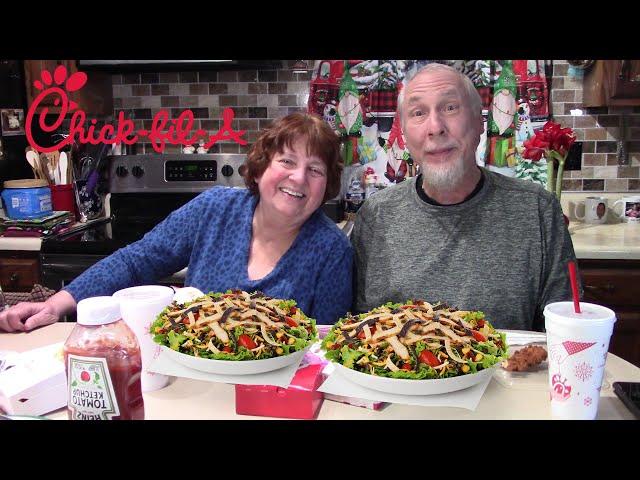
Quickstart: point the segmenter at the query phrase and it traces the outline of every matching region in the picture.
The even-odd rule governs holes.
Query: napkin
[[[192,369],[175,362],[165,354],[162,350],[158,357],[152,362],[148,368],[149,371],[172,376],[183,377],[199,380],[232,384],[251,385],[272,385],[286,388],[289,386],[299,366],[299,362],[290,365],[277,370],[257,374],[241,375],[227,375],[210,373]]]
[[[474,411],[491,379],[491,377],[480,383],[465,389],[448,393],[433,395],[404,395],[381,392],[363,387],[348,380],[334,370],[326,381],[320,387],[318,391],[331,394],[358,398],[367,400],[410,405],[441,407],[456,407]]]

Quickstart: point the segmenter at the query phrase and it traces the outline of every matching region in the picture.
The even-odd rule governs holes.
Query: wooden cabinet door
[[[40,276],[39,259],[28,254],[6,254],[0,258],[0,284],[4,292],[27,292],[31,291],[34,285],[40,282]]]
[[[583,106],[588,107],[613,106],[633,106],[640,105],[640,60],[598,60],[591,69],[585,75],[583,85]]]
[[[48,71],[52,74],[59,65],[65,65],[70,75],[73,72],[69,72],[69,61],[59,60],[25,60],[24,65],[28,107],[38,95],[41,92],[33,85],[34,81],[38,80],[42,81],[42,71],[44,70]],[[47,107],[51,113],[59,112],[59,107],[54,105],[52,96],[48,96],[41,104],[43,108]],[[41,110],[39,107],[38,112]],[[75,69],[75,61],[74,64]]]
[[[111,75],[101,72],[88,72],[86,85],[82,89],[69,93],[69,98],[77,103],[81,109],[88,115],[111,115],[113,111],[113,99]],[[47,70],[52,74],[59,65],[64,65],[67,70],[67,77],[78,71],[76,60],[25,60],[24,63],[27,100],[29,107],[40,91],[32,85],[35,80],[42,80],[42,71]],[[52,113],[58,113],[60,107],[53,104],[53,96],[48,96],[38,109],[39,113],[45,106]]]
[[[614,354],[640,367],[640,262],[636,260],[579,260],[579,267],[584,292],[583,301],[605,306],[615,311],[617,319],[610,342],[609,351]]]

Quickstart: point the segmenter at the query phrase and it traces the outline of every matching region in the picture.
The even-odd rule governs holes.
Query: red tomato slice
[[[238,343],[242,346],[250,350],[256,348],[256,344],[248,335],[244,334],[241,334],[238,339]]]
[[[419,357],[419,361],[422,363],[428,364],[429,366],[434,367],[440,365],[441,363],[437,358],[431,351],[427,350],[423,350],[420,354]]]
[[[471,331],[471,332],[475,340],[479,342],[483,342],[486,341],[486,338],[480,333],[474,330]]]
[[[294,328],[298,326],[298,325],[291,317],[287,316],[285,316],[285,321],[287,325]]]
[[[410,363],[404,363],[401,368],[403,370],[412,370],[412,367]]]
[[[485,320],[483,319],[479,319],[478,321],[477,319],[477,324],[480,328],[484,327],[485,323]]]
[[[233,351],[230,346],[226,346],[224,347],[223,347],[222,351],[229,353],[233,353]]]

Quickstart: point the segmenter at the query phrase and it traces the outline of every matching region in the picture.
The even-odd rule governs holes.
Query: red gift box
[[[323,393],[316,391],[325,379],[322,373],[325,363],[304,364],[297,371],[288,388],[284,388],[270,385],[235,385],[236,401],[236,413],[242,415],[249,415],[301,419],[315,419],[324,401]]]

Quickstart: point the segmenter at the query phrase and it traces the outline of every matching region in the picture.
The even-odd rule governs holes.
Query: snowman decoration
[[[516,138],[517,142],[521,143],[533,136],[534,134],[530,118],[530,108],[527,102],[523,102],[518,105],[517,110],[518,117]]]
[[[334,132],[337,130],[336,125],[336,113],[337,115],[336,105],[332,103],[328,103],[324,106],[323,115],[323,119],[331,128]]]

